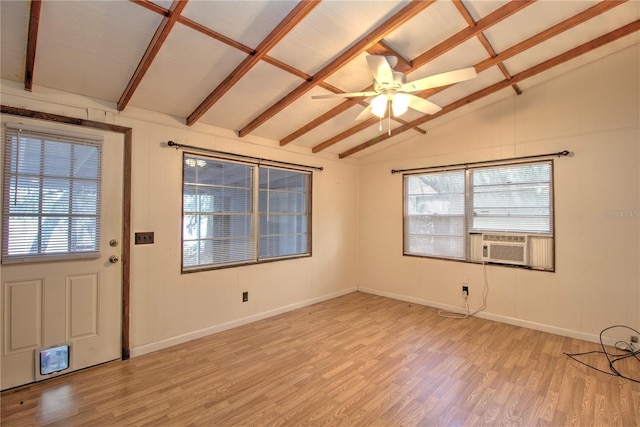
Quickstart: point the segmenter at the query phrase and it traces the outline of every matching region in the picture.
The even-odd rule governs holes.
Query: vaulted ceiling
[[[236,131],[240,137],[253,135],[334,155],[357,158],[413,136],[426,133],[431,122],[451,113],[509,96],[524,96],[531,86],[628,46],[639,46],[640,1],[541,0],[537,1],[442,0],[438,1],[360,1],[350,0],[298,1],[139,0],[125,1],[27,1],[1,0],[1,78],[23,83],[25,90],[37,92],[39,87],[49,87],[106,101],[122,112],[135,107],[174,116],[189,126],[202,123]],[[365,57],[371,54],[393,55],[399,58],[395,70],[405,73],[410,81],[461,68],[476,67],[477,78],[417,94],[443,108],[431,116],[411,110],[398,118],[354,120],[371,99],[361,98],[312,99],[313,95],[371,90],[372,76]]]

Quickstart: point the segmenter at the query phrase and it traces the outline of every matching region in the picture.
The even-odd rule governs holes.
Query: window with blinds
[[[277,259],[310,255],[310,173],[265,166],[185,153],[183,169],[183,223],[182,240],[183,244],[182,265],[185,272],[255,263]]]
[[[405,176],[405,251],[409,253],[451,258],[464,259],[465,255],[465,178],[464,171],[445,172]]]
[[[525,236],[531,254],[525,265],[546,270],[554,270],[552,253],[554,233],[553,222],[553,186],[551,161],[534,162],[404,175],[404,254],[470,261],[479,261],[471,252],[479,252],[477,236],[488,233],[513,234]]]
[[[499,231],[529,233],[551,233],[553,226],[551,212],[551,166],[549,162],[540,163],[511,165],[473,169],[469,171],[470,179],[472,214],[470,218],[470,229],[478,231]]]
[[[309,233],[309,182],[310,174],[268,167],[259,167],[259,255],[260,259],[265,259],[290,256],[300,254],[306,254],[310,252],[308,239]]]
[[[26,130],[18,126],[7,125],[5,132],[4,159],[2,263],[37,261],[53,259],[68,259],[99,256],[101,169],[102,143],[63,135],[59,135],[33,130]]]

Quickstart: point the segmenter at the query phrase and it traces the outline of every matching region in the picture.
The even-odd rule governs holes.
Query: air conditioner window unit
[[[482,261],[506,264],[519,265],[529,265],[528,261],[527,240],[528,236],[524,235],[504,233],[482,233]]]

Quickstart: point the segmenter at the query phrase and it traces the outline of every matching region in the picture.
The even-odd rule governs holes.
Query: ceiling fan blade
[[[312,99],[316,99],[337,98],[347,98],[364,97],[368,97],[378,94],[372,91],[370,92],[360,92],[344,93],[317,95],[312,96]]]
[[[409,107],[416,110],[429,115],[439,112],[442,108],[435,104],[427,100],[410,94],[405,94],[410,98]]]
[[[381,83],[385,83],[390,84],[394,82],[393,71],[386,57],[381,55],[370,55],[366,57],[369,68],[376,82]]]
[[[410,92],[420,91],[436,87],[444,86],[471,79],[477,76],[476,70],[473,66],[468,68],[460,69],[431,76],[411,82],[409,82],[403,85],[403,91]]]
[[[368,105],[356,118],[355,120],[358,121],[364,120],[365,119],[372,115],[372,105]]]

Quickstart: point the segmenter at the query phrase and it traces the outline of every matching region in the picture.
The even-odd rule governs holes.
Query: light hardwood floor
[[[562,353],[599,350],[596,344],[476,318],[461,320],[443,318],[432,308],[358,292],[140,357],[113,363],[1,393],[2,426],[30,425],[167,426],[304,425],[379,426],[442,426],[507,425],[538,426],[636,426],[640,419],[640,384],[599,373],[572,360]],[[640,378],[640,361],[631,358],[618,368]],[[583,360],[607,370],[605,358],[591,355]]]

